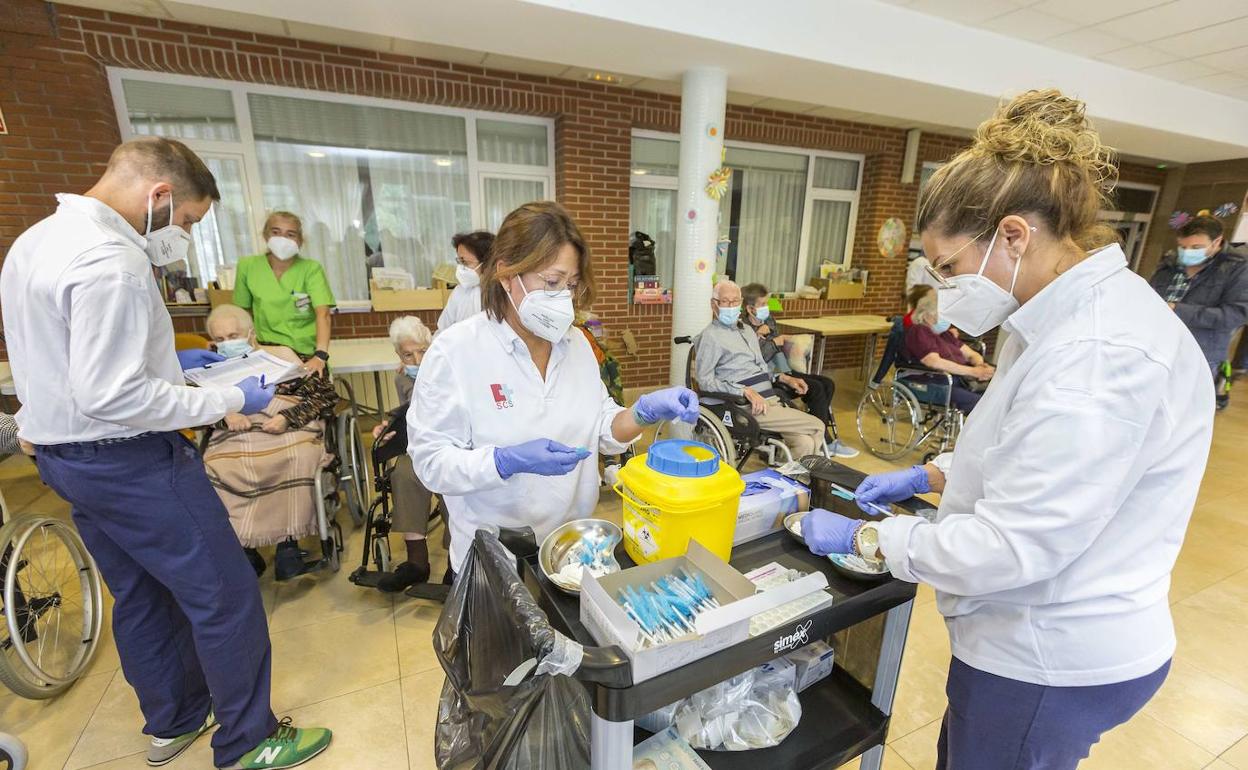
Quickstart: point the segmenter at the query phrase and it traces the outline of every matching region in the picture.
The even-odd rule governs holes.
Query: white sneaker
[[[841,458],[852,458],[857,456],[861,453],[856,449],[845,444],[839,440],[835,440],[827,443],[828,452],[830,456]]]
[[[197,738],[208,732],[218,724],[214,714],[211,710],[201,726],[182,735],[169,739],[155,737],[151,738],[146,760],[149,766],[161,766],[172,761],[186,751]]]

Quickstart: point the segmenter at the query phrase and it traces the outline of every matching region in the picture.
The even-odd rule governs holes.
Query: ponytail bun
[[[1082,243],[1096,238],[1096,216],[1118,177],[1112,148],[1105,146],[1087,118],[1084,103],[1053,89],[1028,91],[1000,105],[993,116],[979,126],[972,145],[935,173],[920,202],[920,231],[934,226],[946,234],[979,234],[991,229],[1004,217],[1013,214],[1038,216],[1056,236]]]

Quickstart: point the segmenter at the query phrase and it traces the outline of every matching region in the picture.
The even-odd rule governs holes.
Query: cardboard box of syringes
[[[827,578],[822,572],[816,572],[782,586],[756,593],[756,586],[742,574],[692,539],[685,555],[638,566],[598,578],[586,575],[581,587],[580,620],[600,645],[618,645],[631,660],[634,683],[644,681],[738,643],[749,637],[750,618],[827,587]],[[701,575],[721,606],[702,612],[695,620],[696,631],[656,647],[642,647],[642,629],[614,599],[627,584],[644,589],[662,577],[681,570]]]

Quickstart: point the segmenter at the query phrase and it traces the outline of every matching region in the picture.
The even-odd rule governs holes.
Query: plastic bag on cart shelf
[[[666,727],[659,730],[649,738],[634,747],[632,770],[710,770],[709,766],[698,756],[690,745],[678,735],[673,728]]]
[[[722,751],[742,751],[776,746],[788,736],[800,721],[802,710],[795,686],[795,666],[783,658],[738,675],[688,697],[678,704],[673,719],[673,725],[679,734],[695,748]]]
[[[590,765],[590,703],[584,686],[570,677],[580,666],[583,648],[556,631],[533,599],[516,570],[515,558],[498,540],[496,534],[479,530],[433,632],[433,647],[446,677],[440,698],[435,733],[435,760],[440,770],[522,770],[583,770]]]

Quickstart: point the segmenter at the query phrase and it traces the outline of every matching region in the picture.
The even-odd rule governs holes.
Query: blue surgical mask
[[[948,320],[940,319],[931,325],[932,330],[937,334],[942,334],[951,328],[951,324]]]
[[[246,338],[224,340],[216,345],[218,353],[227,358],[234,358],[239,357],[252,351],[252,347]]]
[[[769,319],[770,315],[770,310],[769,306],[765,305],[755,309],[755,316],[760,321],[765,321]]]
[[[1194,248],[1183,248],[1179,247],[1177,251],[1179,264],[1186,267],[1198,266],[1209,258],[1205,248],[1198,247]]]
[[[416,379],[419,369],[419,364],[414,365],[405,365],[404,370],[405,374],[412,379]]]
[[[720,308],[717,316],[720,323],[726,326],[735,326],[739,319],[741,311],[741,307],[737,306],[736,307]]]

